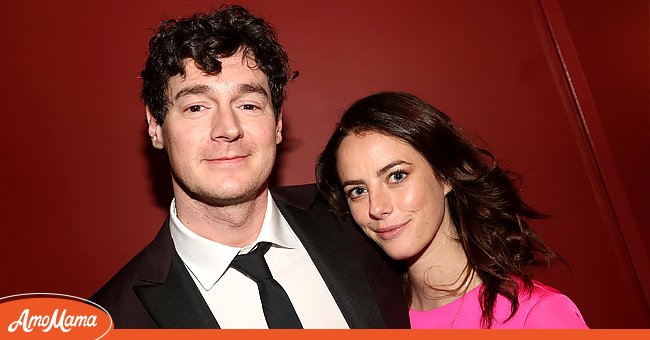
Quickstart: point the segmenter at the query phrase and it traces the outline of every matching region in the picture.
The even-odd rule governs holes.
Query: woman
[[[498,166],[489,152],[475,146],[454,127],[449,117],[416,97],[407,93],[384,92],[371,95],[356,102],[346,111],[318,161],[316,172],[318,187],[337,212],[344,214],[350,213],[362,230],[392,258],[404,264],[408,271],[405,275],[406,288],[411,298],[411,328],[586,328],[583,318],[572,301],[554,289],[532,280],[532,268],[539,264],[547,264],[556,257],[529,227],[528,220],[544,217],[523,203],[508,174]]]

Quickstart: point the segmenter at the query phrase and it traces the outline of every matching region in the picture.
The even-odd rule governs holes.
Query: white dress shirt
[[[221,328],[240,329],[268,328],[264,316],[256,282],[228,266],[238,253],[246,253],[261,241],[269,242],[273,245],[266,254],[265,258],[274,278],[280,283],[287,293],[304,328],[349,328],[334,299],[304,247],[276,206],[269,192],[266,210],[260,234],[254,243],[243,248],[237,248],[223,245],[200,236],[191,231],[178,219],[174,199],[170,207],[170,229],[175,248]]]

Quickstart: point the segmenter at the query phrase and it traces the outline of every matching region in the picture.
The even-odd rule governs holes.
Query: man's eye
[[[254,110],[258,108],[256,105],[250,104],[244,104],[240,107],[244,110]]]
[[[193,113],[199,112],[203,110],[203,106],[199,105],[190,105],[186,110]]]

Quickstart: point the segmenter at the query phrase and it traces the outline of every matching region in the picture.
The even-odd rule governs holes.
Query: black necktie
[[[287,294],[280,284],[274,279],[264,258],[264,254],[269,250],[271,244],[267,242],[260,242],[252,251],[246,254],[236,256],[233,260],[230,266],[244,274],[257,283],[259,291],[264,314],[269,328],[302,328],[302,325]]]

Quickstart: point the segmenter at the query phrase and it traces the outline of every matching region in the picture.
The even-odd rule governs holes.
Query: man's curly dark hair
[[[286,94],[285,88],[290,76],[290,69],[286,52],[277,40],[274,28],[263,19],[252,15],[249,11],[239,5],[222,6],[216,10],[205,14],[196,14],[187,18],[167,20],[161,23],[157,33],[149,40],[149,55],[141,75],[143,82],[142,99],[158,123],[163,124],[170,101],[167,95],[168,80],[175,75],[185,76],[185,62],[189,59],[193,60],[198,68],[207,74],[216,75],[221,71],[221,63],[218,59],[229,57],[242,50],[245,57],[251,58],[255,64],[250,66],[258,68],[267,76],[271,92],[271,98],[276,119],[278,117]]]

